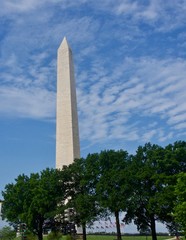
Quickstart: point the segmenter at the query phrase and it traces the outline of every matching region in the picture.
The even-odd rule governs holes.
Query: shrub
[[[16,232],[15,231],[10,228],[12,227],[7,226],[3,227],[0,231],[0,238],[5,240],[8,239],[6,240],[14,239],[16,235]]]
[[[37,239],[36,235],[32,234],[33,233],[28,233],[27,235],[26,233],[27,239],[28,240],[37,240]]]
[[[47,240],[61,240],[62,238],[62,234],[60,232],[52,231],[49,235],[48,233]]]
[[[66,235],[66,239],[64,240],[73,240],[72,236],[70,235]]]

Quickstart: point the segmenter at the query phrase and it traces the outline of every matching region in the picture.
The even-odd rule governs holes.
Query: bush
[[[60,232],[52,231],[49,235],[48,233],[47,240],[61,240],[62,238],[62,234]]]
[[[28,240],[37,240],[37,239],[36,235],[32,234],[33,233],[28,233],[27,235],[26,233],[27,239]]]
[[[0,235],[1,239],[7,240],[14,239],[16,236],[16,232],[15,231],[10,228],[12,227],[6,226],[4,227],[0,230]]]
[[[64,240],[73,240],[72,236],[70,235],[66,235],[66,239]]]

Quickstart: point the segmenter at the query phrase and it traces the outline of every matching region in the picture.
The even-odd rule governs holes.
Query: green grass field
[[[88,235],[87,238],[87,240],[115,240],[116,238],[116,236],[107,236],[97,235],[99,236]],[[123,236],[122,239],[125,240],[151,240],[151,236],[145,237],[147,236]],[[167,236],[160,236],[159,235],[158,240],[164,240],[170,238]]]
[[[108,236],[100,235],[87,235],[87,240],[116,240],[116,236],[110,236],[106,235]],[[123,235],[122,240],[150,240],[152,239],[151,236],[145,237],[147,236],[124,236]],[[172,237],[164,236],[158,236],[157,239],[159,240],[163,240],[171,238]],[[44,240],[47,240],[47,237],[45,237]],[[64,240],[65,240],[65,237],[62,238],[62,239],[64,238]]]
[[[116,236],[100,235],[87,235],[87,240],[116,240]],[[124,236],[123,235],[122,240],[150,240],[152,239],[151,236],[145,237],[147,236]],[[164,240],[172,238],[173,237],[167,236],[158,236],[157,239],[160,240]],[[66,240],[66,236],[64,236],[60,239],[62,240]],[[47,236],[44,236],[43,240],[47,240]],[[21,238],[17,238],[14,240],[21,240]],[[81,238],[77,239],[80,240],[81,240]]]

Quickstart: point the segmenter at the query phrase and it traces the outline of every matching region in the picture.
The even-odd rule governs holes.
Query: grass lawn
[[[110,236],[106,235],[108,236],[100,235],[87,235],[87,240],[116,240],[116,236]],[[147,236],[124,236],[123,235],[122,240],[150,240],[152,239],[151,236],[145,237]],[[157,239],[159,240],[163,240],[171,238],[172,237],[166,236],[158,236]],[[44,240],[47,240],[47,237],[44,237]],[[62,238],[62,239],[64,238],[64,240],[65,240],[65,237]]]
[[[87,235],[87,240],[116,240],[116,236],[100,235]],[[124,236],[123,235],[122,240],[150,240],[152,239],[151,236],[145,237],[147,236]],[[173,237],[167,236],[158,236],[157,239],[160,240],[164,240],[172,238]],[[61,240],[66,240],[66,236],[63,236]],[[47,236],[44,236],[43,240],[47,240]],[[21,240],[21,238],[17,238],[14,240]],[[81,240],[80,238],[77,240]]]
[[[101,236],[103,235],[94,236],[88,235],[87,238],[87,240],[116,240],[116,236]],[[151,236],[145,237],[147,236],[123,236],[122,239],[125,240],[150,240],[152,239]],[[164,240],[169,238],[171,237],[165,236],[158,236],[157,239],[160,240]]]

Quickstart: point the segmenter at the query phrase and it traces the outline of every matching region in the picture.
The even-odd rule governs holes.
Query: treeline
[[[156,220],[164,223],[170,231],[176,235],[181,231],[186,233],[186,146],[186,142],[182,141],[178,141],[165,147],[149,143],[138,147],[135,154],[131,155],[126,151],[105,150],[98,153],[89,154],[86,158],[76,159],[70,166],[64,166],[62,170],[52,169],[46,169],[39,173],[33,173],[28,176],[24,175],[20,175],[15,179],[15,183],[6,185],[3,192],[4,202],[2,208],[3,217],[12,223],[15,227],[21,222],[26,223],[29,230],[38,236],[38,240],[42,240],[43,227],[45,227],[47,220],[51,224],[53,230],[60,230],[65,222],[65,209],[72,209],[68,220],[82,226],[84,240],[86,239],[86,226],[103,216],[107,217],[112,213],[115,217],[117,235],[117,239],[121,240],[120,222],[122,221],[127,224],[133,220],[140,232],[150,232],[153,240],[157,240],[156,231]],[[124,219],[119,219],[120,212],[126,212]]]

